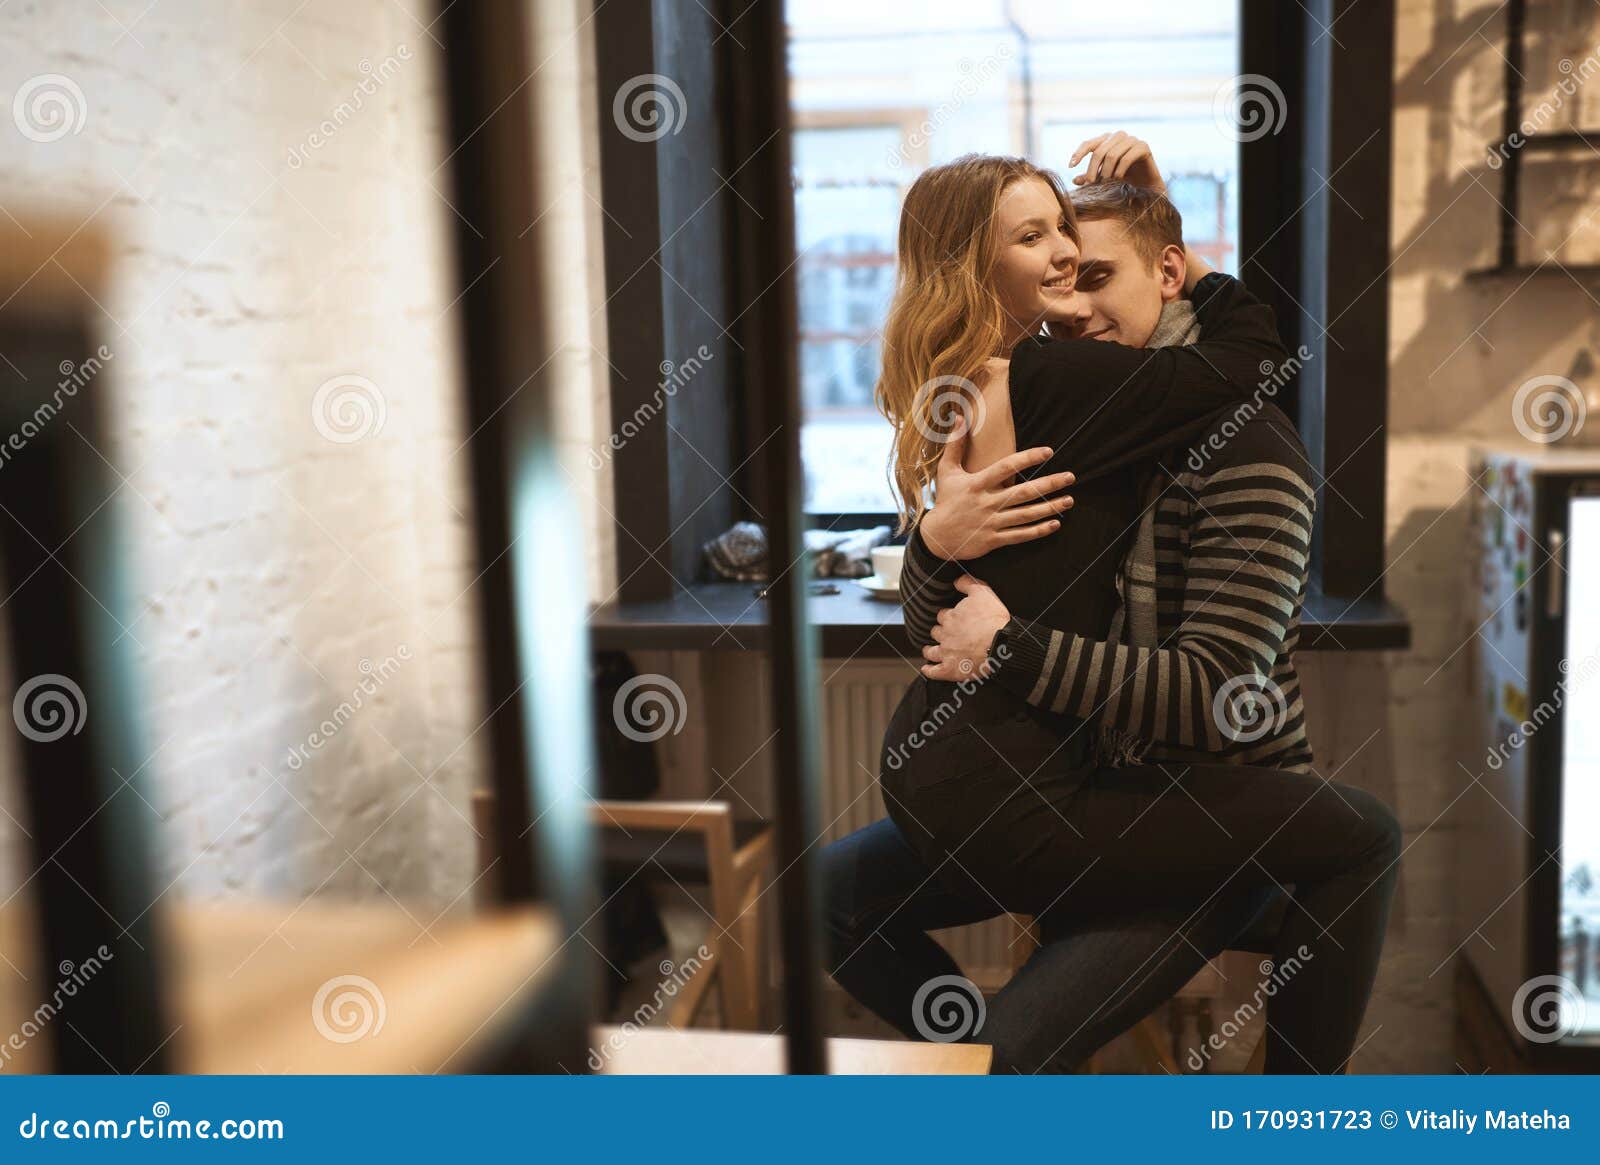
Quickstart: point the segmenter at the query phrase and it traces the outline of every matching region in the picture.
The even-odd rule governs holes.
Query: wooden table
[[[645,1028],[627,1031],[620,1025],[598,1025],[594,1030],[593,1052],[602,1064],[601,1073],[615,1075],[762,1075],[785,1073],[784,1037],[761,1033]],[[992,1059],[992,1047],[981,1044],[955,1043],[944,1044],[915,1041],[830,1038],[826,1040],[830,1075],[987,1075]]]

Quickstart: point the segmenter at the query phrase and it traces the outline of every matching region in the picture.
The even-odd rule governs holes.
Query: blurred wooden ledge
[[[598,1057],[603,1075],[767,1075],[785,1073],[785,1046],[783,1036],[759,1033],[642,1028],[627,1033],[621,1025],[596,1025],[590,1067]],[[829,1075],[987,1075],[993,1058],[990,1045],[830,1037],[827,1041]]]
[[[54,989],[54,979],[40,974],[32,956],[35,932],[33,915],[19,897],[10,905],[0,909],[0,1050],[5,1074],[35,1074],[49,1071],[49,1039],[43,1035],[28,1037],[23,1026],[35,1017],[35,1008],[49,999]]]
[[[98,301],[104,297],[109,267],[109,246],[102,227],[92,221],[95,211],[76,219],[55,212],[43,213],[16,207],[16,217],[0,217],[0,309],[20,316],[58,318],[83,311],[88,296]]]
[[[175,1021],[175,1070],[201,1074],[393,1074],[461,1071],[472,1068],[475,1054],[494,1045],[543,985],[561,940],[554,918],[542,908],[518,908],[426,925],[394,904],[233,902],[176,904],[160,918]],[[0,912],[0,953],[30,976],[27,982],[0,965],[0,1041],[17,1028],[51,995],[57,976],[31,968],[32,923],[17,903]],[[8,1071],[48,1072],[48,1037],[40,1033]],[[70,998],[48,1023],[71,1022]]]

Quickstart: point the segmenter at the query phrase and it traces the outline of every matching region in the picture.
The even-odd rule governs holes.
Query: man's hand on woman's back
[[[1076,481],[1072,472],[1059,473],[1032,481],[1012,484],[1018,473],[1046,462],[1053,452],[1046,446],[1016,452],[981,470],[969,473],[962,467],[968,436],[960,421],[956,433],[944,447],[936,473],[935,506],[924,514],[918,526],[924,546],[937,557],[952,561],[976,559],[999,547],[1034,540],[1053,532],[1060,525],[1054,516],[1073,506],[1072,496],[1060,493]]]

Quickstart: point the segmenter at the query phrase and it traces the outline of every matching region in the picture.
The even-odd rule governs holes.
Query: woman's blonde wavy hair
[[[1004,190],[1018,181],[1039,176],[1056,192],[1073,242],[1079,242],[1077,219],[1060,176],[1018,157],[970,154],[922,172],[906,193],[899,224],[896,289],[883,331],[882,370],[874,391],[876,406],[897,430],[889,467],[899,510],[899,533],[911,527],[927,509],[925,493],[958,417],[966,417],[969,430],[982,405],[975,379],[988,358],[999,355],[1008,330],[990,281],[997,254],[995,212]]]

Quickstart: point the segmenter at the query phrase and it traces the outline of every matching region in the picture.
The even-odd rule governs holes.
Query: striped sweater
[[[1167,458],[1151,475],[1145,521],[1153,528],[1154,564],[1142,563],[1137,537],[1117,578],[1123,604],[1106,643],[1013,617],[997,637],[1008,648],[1005,663],[991,656],[993,681],[1028,703],[1121,730],[1145,743],[1144,761],[1220,761],[1308,771],[1313,760],[1293,657],[1306,590],[1314,499],[1305,449],[1288,418],[1276,406],[1246,404],[1220,419],[1206,439]],[[961,563],[936,559],[914,531],[905,559],[900,587],[908,635],[919,649],[930,642],[937,611],[961,600],[953,581],[965,572]],[[1138,633],[1152,607],[1154,630]]]

